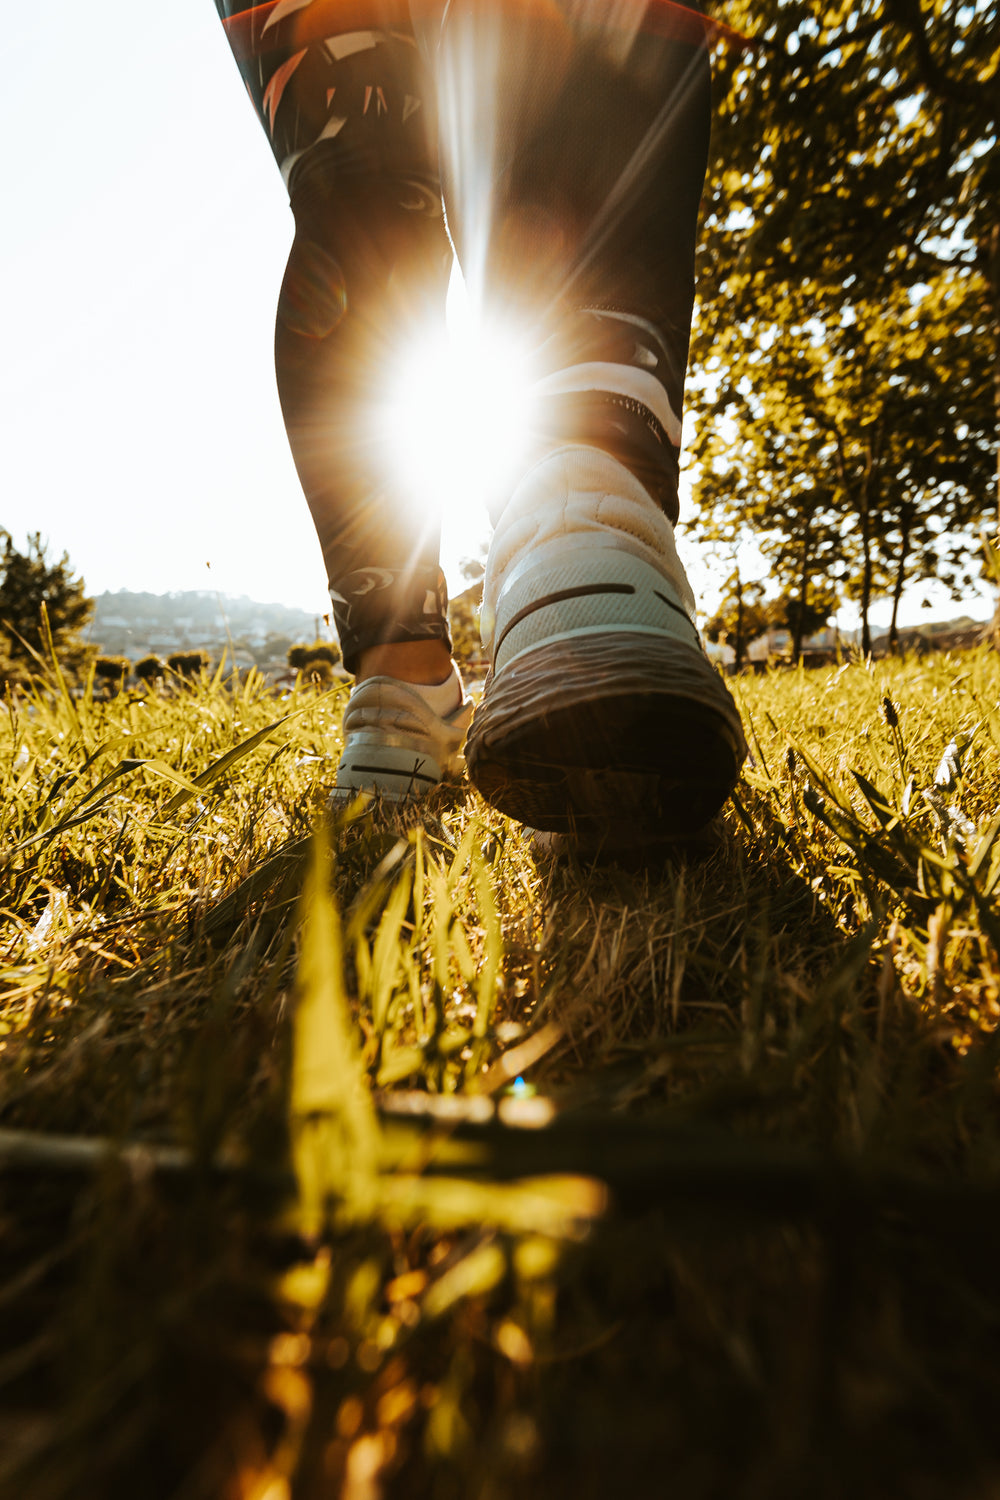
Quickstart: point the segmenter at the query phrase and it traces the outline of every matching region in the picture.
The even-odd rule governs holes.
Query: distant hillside
[[[916,626],[900,627],[898,633],[900,649],[911,650],[921,648],[947,650],[969,647],[978,643],[989,629],[989,622],[978,621],[967,615],[963,615],[950,620],[926,623]],[[877,655],[887,645],[889,630],[880,628],[872,631],[873,647]]]
[[[240,666],[284,667],[287,648],[296,642],[335,638],[323,618],[281,603],[263,603],[244,597],[226,597],[210,591],[175,592],[163,595],[123,590],[97,595],[95,615],[89,634],[91,642],[107,654],[123,655],[135,661],[150,653],[165,657],[176,651],[204,649],[216,660],[225,648]]]

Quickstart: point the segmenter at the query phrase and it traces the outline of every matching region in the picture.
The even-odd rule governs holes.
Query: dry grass
[[[995,1412],[1000,1305],[991,1265],[1000,1243],[997,1124],[1000,667],[987,650],[959,656],[741,680],[754,756],[714,849],[635,869],[549,860],[465,788],[443,788],[417,814],[346,813],[317,847],[311,839],[336,759],[342,695],[300,692],[278,703],[259,680],[202,682],[176,698],[75,700],[58,686],[0,714],[3,928],[0,961],[1,1468],[12,1494],[42,1500],[85,1497],[558,1496],[986,1495],[1000,1491]]]

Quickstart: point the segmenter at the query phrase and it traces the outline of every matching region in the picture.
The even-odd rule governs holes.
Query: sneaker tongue
[[[453,667],[450,675],[443,683],[433,685],[417,684],[406,684],[418,693],[430,709],[440,718],[446,718],[459,707],[463,699],[463,687],[457,668]]]

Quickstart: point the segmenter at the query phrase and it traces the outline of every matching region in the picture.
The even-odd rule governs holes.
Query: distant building
[[[270,676],[285,669],[285,650],[293,640],[313,640],[323,623],[313,614],[288,605],[263,603],[245,598],[221,598],[212,591],[190,591],[161,595],[123,590],[98,595],[88,640],[104,654],[128,656],[133,662],[150,653],[164,657],[181,650],[204,649],[214,661],[234,661],[234,649],[230,643],[235,641],[235,662],[243,671],[254,665],[256,656],[265,657],[271,641],[282,646],[263,663]]]
[[[771,627],[749,644],[745,652],[747,661],[755,666],[761,666],[770,661],[790,661],[793,653],[794,639],[791,631],[783,627]],[[836,626],[828,626],[822,630],[803,639],[801,650],[803,662],[826,660],[834,657],[843,644],[843,639]]]

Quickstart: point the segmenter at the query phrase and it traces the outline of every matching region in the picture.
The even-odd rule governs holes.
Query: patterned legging
[[[386,468],[371,418],[403,334],[442,307],[454,248],[476,295],[502,317],[510,310],[533,329],[544,395],[537,404],[536,434],[542,442],[583,441],[609,449],[631,467],[671,518],[677,514],[677,451],[693,296],[696,220],[707,154],[710,83],[704,21],[696,12],[665,0],[424,0],[216,0],[230,44],[289,189],[296,232],[278,303],[275,347],[278,388],[290,445],[323,551],[345,664],[353,670],[366,647],[391,640],[449,639],[437,524],[404,501]],[[656,396],[646,402],[622,390],[580,390],[560,370],[632,365]]]

